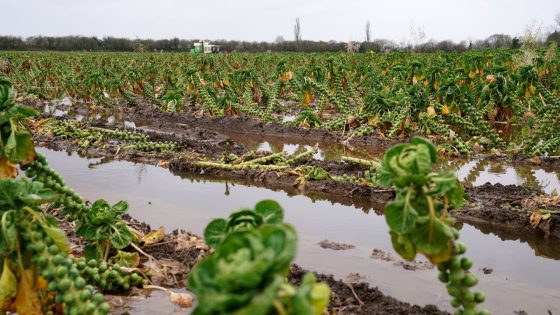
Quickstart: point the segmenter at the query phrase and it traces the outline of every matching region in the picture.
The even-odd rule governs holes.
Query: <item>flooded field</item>
[[[407,302],[423,305],[434,304],[443,309],[450,310],[448,297],[443,286],[434,280],[438,271],[423,263],[404,265],[398,255],[392,250],[385,221],[378,209],[364,210],[320,200],[314,201],[304,196],[289,197],[286,193],[225,182],[211,182],[171,173],[166,169],[146,165],[95,159],[86,159],[63,152],[41,149],[52,167],[59,171],[69,184],[87,199],[105,198],[112,202],[124,199],[130,203],[130,215],[155,227],[162,225],[169,231],[179,228],[201,234],[204,227],[212,218],[225,216],[240,206],[252,206],[261,199],[275,199],[284,207],[287,221],[298,229],[300,241],[296,263],[314,271],[333,274],[342,280],[351,274],[377,286],[385,293]],[[558,240],[548,240],[538,235],[523,236],[488,228],[462,224],[461,229],[462,240],[468,245],[468,254],[475,263],[474,269],[479,276],[481,289],[487,292],[487,302],[482,305],[496,314],[508,314],[523,310],[531,314],[545,314],[548,309],[555,314],[560,312],[560,275],[557,261],[560,257],[560,244]],[[558,186],[558,173],[538,169],[520,170],[509,165],[499,168],[491,162],[468,161],[455,169],[461,180],[473,177],[471,184],[478,185],[487,181],[506,183],[525,183],[538,186],[548,193]],[[353,249],[337,250],[321,248],[318,243],[325,240],[353,245]]]

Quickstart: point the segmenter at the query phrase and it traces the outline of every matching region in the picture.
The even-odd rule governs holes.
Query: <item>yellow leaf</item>
[[[412,83],[415,84],[416,84],[418,80],[415,75],[412,77]]]
[[[449,107],[446,105],[445,104],[442,108],[442,114],[445,115],[449,115],[450,113]]]
[[[474,79],[476,75],[476,73],[472,71],[468,73],[470,74],[468,75],[470,79]]]
[[[5,178],[14,178],[18,175],[17,167],[13,164],[5,157],[3,157],[0,161],[0,179]]]
[[[434,84],[434,87],[437,91],[440,87],[440,81],[436,81]]]
[[[433,104],[431,105],[427,108],[427,112],[428,116],[432,117],[436,115],[435,108],[434,110],[434,106]]]
[[[305,92],[304,94],[303,105],[306,107],[312,102],[314,97],[312,93],[308,92]]]
[[[0,311],[6,311],[11,304],[14,297],[16,297],[17,289],[17,279],[16,277],[9,267],[9,261],[6,257],[4,260],[2,273],[0,277]]]
[[[141,241],[146,246],[152,245],[157,243],[163,240],[165,236],[165,228],[161,225],[157,230],[153,230],[144,236]]]
[[[431,263],[436,264],[447,262],[452,258],[454,250],[454,247],[453,242],[449,241],[445,249],[441,250],[439,253],[431,255],[426,255],[426,256],[429,260]]]
[[[21,275],[17,290],[16,300],[12,306],[18,314],[35,315],[41,315],[41,304],[35,287],[33,284],[33,271],[29,269],[25,269]]]

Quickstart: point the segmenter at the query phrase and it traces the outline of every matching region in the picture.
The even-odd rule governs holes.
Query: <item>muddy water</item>
[[[181,228],[200,234],[211,218],[226,216],[233,210],[243,206],[251,206],[260,200],[270,198],[279,201],[286,211],[286,220],[297,228],[300,240],[296,263],[318,272],[331,273],[340,278],[345,278],[350,273],[358,273],[385,293],[405,301],[418,304],[435,304],[443,309],[449,309],[449,299],[444,288],[436,279],[438,272],[434,269],[409,271],[392,263],[370,258],[373,249],[380,249],[397,258],[391,247],[384,218],[373,211],[365,212],[350,206],[345,206],[324,201],[314,201],[304,196],[289,197],[286,193],[241,185],[195,180],[184,180],[165,169],[127,162],[111,162],[85,159],[62,152],[41,149],[53,167],[61,173],[70,185],[86,198],[94,199],[103,197],[112,202],[124,199],[129,201],[131,215],[156,227],[163,225],[169,230]],[[468,255],[476,262],[474,267],[480,279],[479,288],[487,293],[487,302],[483,304],[495,314],[510,314],[514,311],[524,310],[531,314],[546,314],[548,309],[557,315],[560,311],[560,242],[547,240],[535,235],[520,238],[514,234],[481,228],[483,232],[472,226],[462,225],[461,230],[462,240],[468,244]],[[326,240],[356,245],[353,250],[337,251],[322,248],[316,243]],[[140,308],[133,308],[131,314],[147,314]],[[491,274],[482,274],[481,267],[494,269]]]

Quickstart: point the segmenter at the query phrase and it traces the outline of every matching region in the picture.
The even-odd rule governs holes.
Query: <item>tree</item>
[[[301,41],[301,32],[300,21],[300,17],[296,18],[296,22],[294,26],[294,35],[296,43]]]
[[[370,23],[369,19],[366,23],[365,32],[366,37],[365,39],[368,44],[371,40],[371,30]]]

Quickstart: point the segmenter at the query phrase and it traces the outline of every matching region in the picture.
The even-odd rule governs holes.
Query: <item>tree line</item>
[[[24,38],[12,36],[0,36],[0,50],[83,51],[143,51],[188,52],[198,40],[188,40],[176,38],[155,40],[151,39],[135,39],[108,37],[103,38],[80,36],[65,36],[61,37],[35,36]],[[372,39],[356,44],[360,52],[372,51],[377,52],[402,50],[403,51],[410,50],[422,52],[447,51],[463,51],[471,49],[485,49],[506,47],[511,48],[520,48],[520,38],[502,34],[495,34],[483,40],[454,42],[450,40],[437,41],[431,40],[419,44],[399,43],[385,39]],[[211,43],[220,46],[220,51],[229,52],[279,52],[283,51],[302,52],[333,52],[344,51],[348,49],[349,43],[337,41],[315,41],[298,39],[291,41],[279,37],[273,42],[255,42],[231,40],[216,40]],[[556,31],[548,35],[542,44],[553,41],[560,45],[560,32]]]

